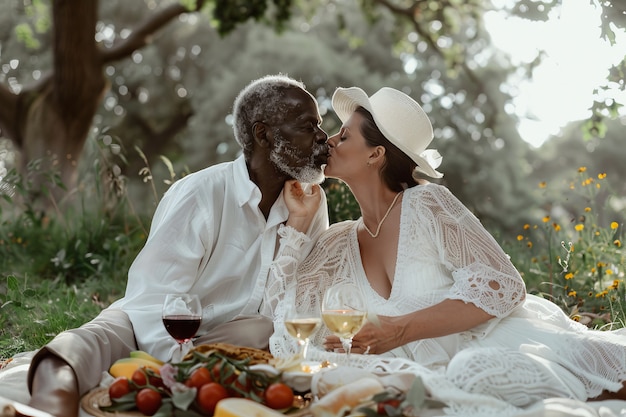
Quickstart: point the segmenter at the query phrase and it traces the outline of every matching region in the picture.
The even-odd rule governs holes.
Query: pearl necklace
[[[397,193],[391,204],[387,210],[387,211],[379,223],[375,233],[372,233],[365,223],[364,222],[363,217],[361,217],[361,222],[365,229],[372,238],[377,238],[379,234],[382,225],[390,213],[400,195],[402,194],[402,190],[401,192]]]

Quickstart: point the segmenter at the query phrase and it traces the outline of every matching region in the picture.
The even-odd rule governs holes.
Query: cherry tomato
[[[108,391],[110,399],[116,399],[121,397],[131,392],[131,388],[129,382],[129,380],[125,377],[121,376],[116,378],[113,382],[109,387]]]
[[[401,404],[400,400],[396,399],[390,399],[385,401],[377,403],[377,414],[385,416],[390,415],[387,413],[386,406],[392,407],[390,408],[394,409],[397,409],[400,405]]]
[[[143,387],[147,385],[148,381],[148,379],[144,369],[140,368],[137,368],[133,373],[131,377],[132,382],[138,387]]]
[[[145,415],[150,416],[154,415],[158,410],[161,406],[162,402],[162,398],[160,393],[151,388],[143,388],[136,394],[135,402],[139,411]]]
[[[203,385],[213,381],[210,371],[206,367],[201,367],[194,370],[191,374],[189,378],[185,381],[185,385],[189,387],[194,387],[199,388]]]
[[[199,389],[196,396],[197,403],[202,412],[209,415],[213,415],[217,403],[221,400],[228,397],[228,392],[223,386],[215,382],[209,382],[209,383],[202,385]]]
[[[265,401],[268,407],[275,409],[283,409],[291,407],[293,404],[294,398],[294,394],[292,389],[287,385],[281,382],[277,382],[269,385],[265,391]]]
[[[165,386],[165,385],[160,375],[155,375],[153,376],[149,376],[148,381],[149,379],[149,383],[155,387],[160,388],[166,387]]]

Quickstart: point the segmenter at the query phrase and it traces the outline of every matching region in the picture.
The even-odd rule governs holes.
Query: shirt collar
[[[250,179],[249,172],[243,155],[234,160],[233,169],[235,193],[239,207],[246,205],[257,208],[261,200],[261,192],[257,185]],[[275,225],[284,222],[288,217],[289,212],[287,208],[281,190],[281,193],[272,207],[267,221],[268,225]]]
[[[260,201],[261,195],[260,191],[256,184],[250,179],[245,158],[242,154],[233,162],[233,174],[234,176],[233,181],[235,189],[235,193],[239,207],[242,207],[247,204],[254,205],[258,205]]]

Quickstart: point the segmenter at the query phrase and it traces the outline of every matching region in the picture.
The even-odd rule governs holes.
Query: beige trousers
[[[28,386],[31,391],[34,372],[39,362],[48,355],[55,355],[66,361],[73,369],[78,379],[80,396],[99,385],[103,373],[118,359],[128,357],[131,351],[138,349],[133,330],[132,324],[124,311],[116,309],[105,309],[97,317],[79,328],[65,331],[56,336],[50,343],[38,351],[33,358],[28,374]],[[195,345],[219,342],[268,350],[269,338],[273,331],[273,325],[271,319],[263,316],[243,316],[217,326],[208,334],[198,338],[194,341]]]

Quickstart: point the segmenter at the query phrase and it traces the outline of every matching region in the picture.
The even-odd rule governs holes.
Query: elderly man
[[[282,192],[285,182],[292,179],[309,184],[302,195],[318,213],[305,227],[313,241],[328,225],[325,197],[318,184],[324,179],[322,166],[327,160],[327,134],[320,128],[321,118],[316,101],[301,83],[283,75],[274,75],[255,80],[240,92],[234,103],[234,135],[244,154],[234,161],[209,167],[187,176],[173,184],[161,201],[155,213],[147,242],[129,270],[126,294],[90,322],[80,328],[63,332],[34,356],[29,372],[30,405],[58,416],[78,416],[80,396],[98,384],[102,374],[117,359],[128,356],[131,350],[144,350],[163,360],[170,360],[179,346],[166,331],[161,320],[161,309],[166,293],[194,293],[199,295],[203,309],[203,317],[196,344],[220,341],[266,349],[272,329],[271,320],[259,314],[270,265],[277,247],[277,230],[282,223],[299,222],[297,216],[288,220],[289,214]]]

